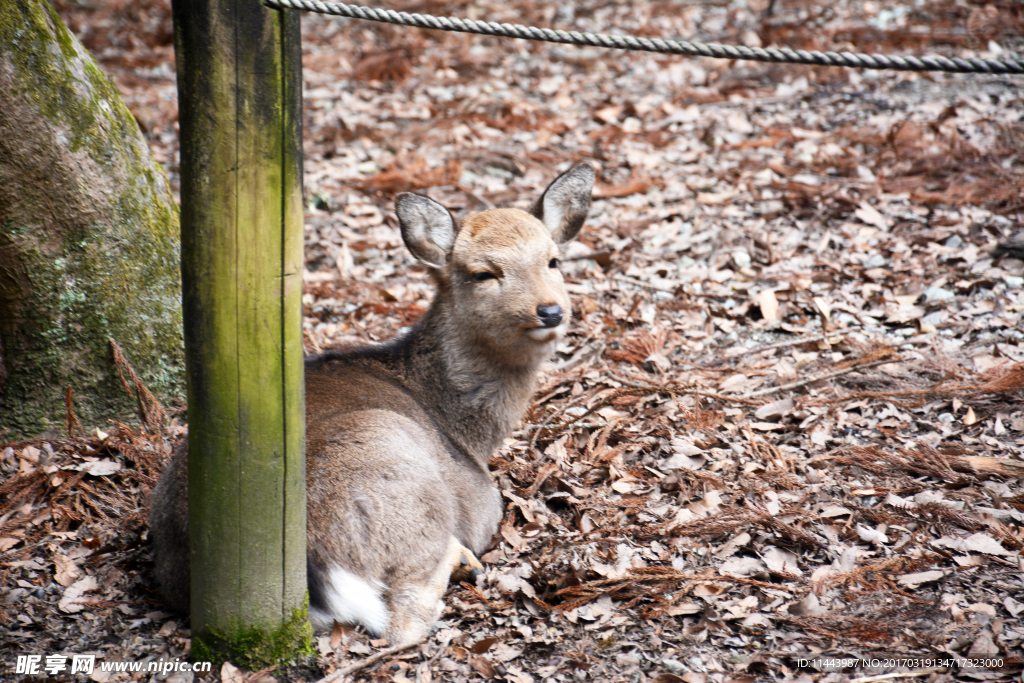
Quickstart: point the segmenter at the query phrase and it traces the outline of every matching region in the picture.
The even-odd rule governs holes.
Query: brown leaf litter
[[[1024,544],[1024,320],[1022,93],[1020,77],[923,75],[690,59],[461,36],[307,15],[303,17],[306,249],[303,321],[307,350],[387,338],[416,322],[432,296],[429,278],[406,254],[388,201],[401,190],[425,192],[461,216],[491,205],[526,206],[558,170],[587,157],[602,165],[589,223],[561,266],[577,310],[525,421],[490,462],[507,508],[478,583],[452,586],[439,630],[425,642],[396,652],[350,628],[319,636],[317,655],[299,667],[252,673],[225,666],[199,681],[313,680],[327,674],[377,681],[835,681],[914,673],[926,680],[1016,680],[1024,666],[1022,551]],[[168,423],[118,353],[122,383],[140,401],[140,427],[118,424],[87,434],[75,421],[70,393],[66,435],[0,445],[0,642],[5,653],[93,652],[108,660],[184,658],[191,643],[186,621],[165,611],[151,584],[145,522],[148,492],[182,426]],[[828,50],[993,54],[1021,49],[1021,10],[1015,2],[833,3],[706,3],[496,3],[459,7],[401,1],[394,8],[569,28]],[[57,8],[114,79],[175,186],[178,148],[169,2],[112,2],[87,6],[58,2]],[[990,659],[991,668],[871,664],[894,659]],[[821,665],[822,655],[868,661],[836,672]]]

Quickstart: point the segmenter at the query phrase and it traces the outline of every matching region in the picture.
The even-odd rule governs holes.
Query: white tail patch
[[[322,609],[311,605],[309,609],[310,620],[315,629],[331,631],[334,621],[344,624],[362,624],[374,635],[381,635],[388,627],[390,620],[388,610],[381,596],[385,586],[377,581],[371,583],[340,567],[335,567],[329,570],[324,586],[325,603]]]

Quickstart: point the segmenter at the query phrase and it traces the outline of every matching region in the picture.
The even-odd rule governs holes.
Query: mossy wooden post
[[[310,646],[311,632],[306,614],[304,403],[301,328],[301,293],[303,261],[301,171],[301,69],[298,13],[265,9],[258,0],[173,0],[181,137],[182,269],[189,418],[189,506],[192,581],[191,602],[194,659],[229,659],[252,668],[287,659]]]

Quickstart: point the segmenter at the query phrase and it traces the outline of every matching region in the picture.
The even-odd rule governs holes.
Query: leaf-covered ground
[[[396,191],[421,190],[461,215],[495,205],[525,206],[557,172],[584,158],[601,165],[590,221],[563,261],[576,316],[524,422],[491,462],[508,509],[478,585],[453,586],[440,629],[423,645],[375,660],[352,675],[373,681],[839,681],[900,671],[923,680],[1019,680],[1024,666],[1024,224],[1024,77],[867,72],[669,57],[445,34],[307,15],[303,18],[306,224],[305,340],[310,352],[355,339],[380,341],[411,325],[431,299],[431,283],[402,246],[390,203]],[[161,430],[112,424],[107,433],[0,445],[0,650],[6,667],[21,653],[94,653],[108,660],[184,659],[190,645],[187,621],[166,611],[151,585],[146,500],[172,444],[185,431],[178,418]],[[396,9],[595,31],[813,49],[1003,56],[1024,46],[1024,6],[1012,0],[913,3],[801,0],[714,2],[657,1],[552,3],[481,0],[471,3],[397,2]],[[162,0],[111,0],[90,6],[58,4],[61,14],[115,80],[174,183],[179,168],[170,5]],[[270,675],[306,682],[365,661],[384,644],[341,629],[319,638],[317,657]],[[269,679],[227,667],[195,680],[253,681]],[[846,659],[848,666],[829,671],[825,659]]]

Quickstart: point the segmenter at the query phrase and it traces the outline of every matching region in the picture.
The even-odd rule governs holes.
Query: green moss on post
[[[110,418],[131,419],[135,406],[120,384],[108,339],[116,339],[144,382],[164,402],[184,394],[178,212],[162,168],[154,161],[134,119],[111,82],[44,0],[7,0],[0,3],[0,428],[9,428],[9,437],[33,435],[62,424],[65,392],[69,384],[74,390],[78,415],[86,426],[106,426]]]
[[[268,630],[252,626],[240,626],[231,630],[212,629],[207,636],[193,638],[190,656],[191,661],[208,661],[218,665],[228,660],[251,671],[256,671],[283,664],[293,660],[298,655],[312,655],[316,653],[312,628],[308,619],[308,601],[299,609],[294,610],[291,619],[274,630]]]
[[[289,647],[301,652],[292,626],[306,596],[304,406],[301,324],[302,250],[301,156],[301,76],[298,14],[264,9],[259,0],[173,0],[182,154],[182,265],[189,410],[189,511],[191,555],[191,623],[193,635],[206,657],[239,661],[286,657]]]

